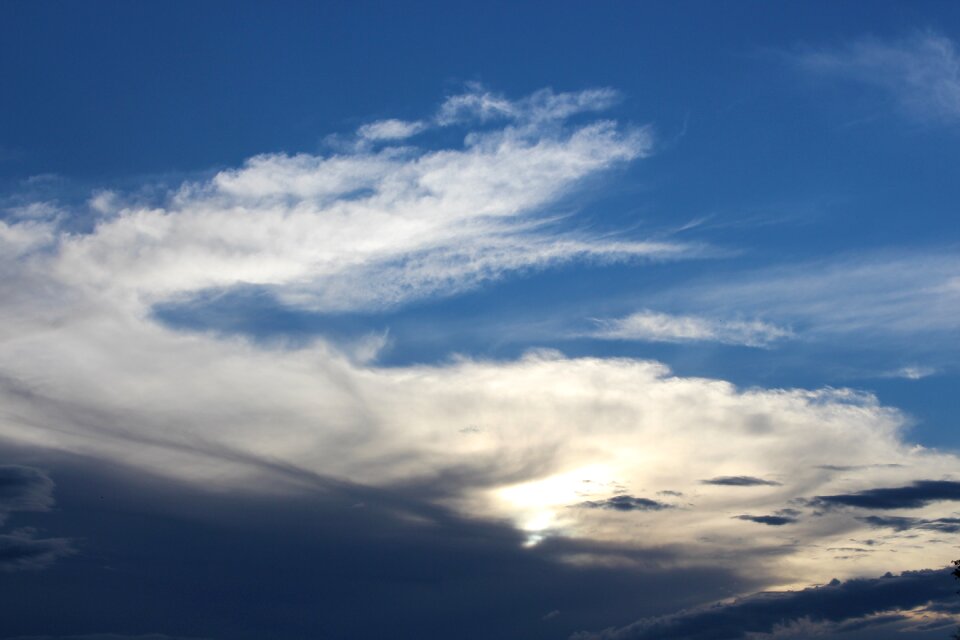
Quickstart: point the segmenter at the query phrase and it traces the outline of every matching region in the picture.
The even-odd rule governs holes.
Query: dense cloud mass
[[[626,260],[699,256],[697,248],[681,243],[601,236],[556,227],[548,208],[585,179],[652,152],[650,131],[605,120],[566,122],[609,106],[615,94],[606,90],[564,95],[546,91],[515,101],[476,88],[447,100],[417,131],[456,126],[471,128],[462,147],[427,149],[381,145],[414,132],[390,120],[361,130],[358,144],[328,156],[263,155],[205,181],[184,183],[160,203],[146,205],[117,196],[96,201],[103,213],[90,232],[67,231],[55,218],[22,218],[3,223],[6,303],[0,313],[0,385],[9,439],[130,462],[173,477],[245,486],[253,476],[267,492],[320,475],[354,482],[418,486],[444,504],[475,515],[508,518],[537,541],[554,532],[627,544],[684,546],[691,557],[722,556],[742,563],[739,536],[749,536],[769,557],[809,566],[810,578],[837,571],[790,540],[835,546],[871,526],[848,513],[779,514],[789,502],[821,496],[809,504],[868,502],[929,507],[920,517],[934,519],[952,516],[923,496],[955,485],[919,482],[908,491],[872,490],[871,486],[949,475],[957,469],[954,456],[913,448],[900,438],[907,419],[868,395],[848,390],[738,389],[725,381],[676,376],[657,362],[616,358],[567,358],[558,352],[538,349],[515,361],[490,361],[462,357],[440,364],[376,367],[377,343],[364,351],[319,339],[298,349],[177,331],[150,315],[154,304],[248,284],[269,287],[283,303],[323,311],[386,307],[425,296],[450,294],[512,271],[572,260]],[[921,568],[950,551],[896,550],[898,567]],[[852,562],[849,571],[883,571],[894,557],[892,547]],[[666,490],[683,494],[683,500],[669,503],[634,496]],[[644,514],[642,532],[622,520]]]
[[[730,602],[694,609],[663,617],[644,620],[623,628],[575,635],[576,640],[644,640],[648,639],[679,640],[732,640],[751,637],[755,633],[768,634],[796,622],[833,623],[835,631],[846,631],[900,621],[921,624],[931,622],[918,609],[937,601],[953,599],[953,590],[946,571],[920,571],[874,579],[860,579],[843,582],[834,581],[824,586],[795,591],[757,594]],[[855,626],[837,629],[838,623],[853,621]],[[819,628],[820,633],[831,629]]]
[[[520,599],[527,608],[514,621],[527,637],[553,637],[555,629],[599,629],[601,612],[622,627],[582,638],[744,638],[792,624],[902,626],[938,612],[920,610],[952,590],[942,571],[915,571],[877,580],[847,578],[941,566],[954,555],[960,461],[955,454],[915,446],[904,437],[911,418],[866,392],[845,388],[745,388],[721,379],[678,374],[651,358],[566,354],[542,347],[505,359],[461,354],[388,366],[379,363],[389,332],[339,339],[319,334],[302,343],[266,342],[208,331],[186,331],[164,321],[156,309],[251,289],[267,292],[273,304],[322,316],[376,313],[468,292],[495,281],[577,262],[584,270],[615,264],[635,267],[721,255],[711,247],[662,234],[602,233],[574,223],[570,196],[655,151],[654,130],[598,117],[619,99],[609,88],[561,94],[546,89],[515,101],[473,84],[418,120],[384,119],[362,125],[327,154],[267,154],[157,194],[101,192],[78,212],[35,201],[0,221],[0,437],[12,446],[123,468],[127,477],[177,485],[152,506],[171,511],[131,525],[116,507],[92,507],[75,496],[73,524],[94,534],[84,545],[28,527],[0,533],[0,569],[60,571],[62,593],[75,594],[77,565],[96,572],[111,597],[126,603],[127,628],[206,636],[205,627],[164,627],[161,605],[134,626],[138,603],[176,589],[184,574],[197,578],[182,596],[229,590],[225,603],[253,602],[241,615],[222,602],[209,605],[231,637],[254,638],[280,618],[300,637],[317,629],[287,614],[281,599],[326,609],[336,638],[352,624],[336,614],[369,596],[379,608],[364,637],[381,637],[395,624],[419,634],[439,628],[454,635],[468,601],[493,602],[504,617]],[[736,315],[729,306],[768,306],[772,316],[788,316],[834,277],[867,288],[868,312],[884,307],[873,265],[856,272],[832,264],[819,279],[786,270],[755,283],[689,289],[710,315],[645,311],[595,323],[587,338],[768,348],[799,337],[789,323]],[[0,466],[0,518],[51,509],[53,480],[34,466]],[[137,558],[143,549],[107,530],[116,521],[164,550],[161,560]],[[856,331],[861,321],[836,308],[824,316],[822,331]],[[769,587],[791,587],[666,616],[665,611]],[[908,330],[911,308],[925,303],[930,289],[909,297],[889,326]],[[952,282],[955,260],[933,259],[936,283]],[[435,628],[409,613],[407,605],[444,611]],[[485,619],[469,637],[496,637],[503,629]],[[920,269],[901,269],[894,281],[910,290]],[[43,586],[32,581],[17,601],[26,608]],[[143,582],[143,593],[126,594],[118,575]],[[103,544],[100,535],[124,553],[80,553]],[[57,638],[158,638],[162,636],[61,635]],[[797,588],[834,576],[849,580],[813,589]],[[945,311],[930,321],[938,331],[954,322]],[[70,217],[94,216],[91,227],[70,226]],[[121,491],[106,484],[95,493],[106,501]],[[691,586],[706,568],[713,570],[702,590]],[[155,583],[143,580],[146,565],[160,572]],[[911,509],[911,515],[864,512]],[[947,312],[957,295],[947,287]]]

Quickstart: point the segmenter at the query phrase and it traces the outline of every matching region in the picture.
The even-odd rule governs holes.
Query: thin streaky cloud
[[[721,320],[691,315],[675,315],[646,310],[621,318],[597,320],[598,329],[587,335],[599,339],[662,342],[699,342],[708,341],[755,347],[766,347],[776,341],[793,337],[792,331],[766,322],[737,320]]]
[[[952,125],[960,123],[960,59],[954,41],[933,31],[925,31],[901,40],[862,39],[841,47],[809,51],[800,55],[798,59],[803,68],[814,73],[842,77],[879,88],[893,97],[905,112],[915,118]]]

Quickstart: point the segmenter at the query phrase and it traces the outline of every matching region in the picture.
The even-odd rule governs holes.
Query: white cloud
[[[811,51],[799,57],[805,68],[820,73],[846,76],[888,91],[905,110],[916,117],[953,124],[960,121],[960,58],[952,40],[935,33],[927,32],[899,41],[887,41],[868,39],[857,41],[842,49]]]
[[[421,121],[405,121],[397,119],[387,119],[374,122],[361,126],[357,132],[358,136],[364,139],[377,141],[386,140],[402,140],[413,136],[423,131],[427,125]]]
[[[578,113],[605,110],[612,106],[620,96],[616,91],[606,88],[569,93],[555,93],[549,89],[543,89],[522,100],[510,101],[501,95],[490,92],[479,85],[471,85],[469,92],[448,98],[440,108],[435,120],[441,127],[465,121],[478,120],[482,122],[500,119],[510,119],[527,123],[541,123],[553,120],[562,120]]]
[[[205,289],[254,283],[272,286],[291,302],[327,309],[369,308],[454,292],[511,271],[581,258],[606,259],[689,255],[686,246],[558,232],[539,216],[582,179],[649,152],[650,135],[606,122],[538,127],[533,117],[471,136],[464,148],[423,151],[390,148],[328,157],[265,155],[205,182],[185,186],[159,207],[121,207],[88,234],[69,234],[28,219],[0,228],[0,240],[16,250],[0,252],[5,275],[0,288],[0,437],[124,462],[187,480],[230,484],[250,490],[272,490],[320,477],[381,485],[424,483],[464,513],[512,519],[534,536],[572,535],[643,547],[680,546],[690,562],[709,560],[787,576],[808,568],[805,579],[926,566],[949,559],[953,547],[931,541],[920,551],[892,539],[882,550],[839,566],[827,549],[858,535],[874,535],[852,514],[839,510],[816,516],[808,509],[785,530],[737,518],[775,513],[798,498],[956,475],[957,457],[914,447],[901,438],[905,419],[870,396],[844,390],[740,390],[723,381],[673,376],[663,364],[627,359],[570,359],[544,351],[507,363],[461,359],[435,366],[377,367],[373,362],[386,337],[340,346],[318,341],[302,349],[270,348],[207,334],[182,334],[154,322],[148,313],[152,302]],[[784,278],[731,288],[730,304],[759,299],[788,311],[851,279],[848,269],[778,292]],[[916,294],[916,276],[890,264],[869,269],[874,312],[889,308],[880,286],[889,279],[901,300]],[[670,508],[640,512],[584,508],[585,501],[601,503],[622,492],[647,499],[669,490]],[[771,334],[773,329],[705,322],[685,331],[737,336]],[[600,101],[590,95],[579,98],[529,100],[556,115]],[[752,476],[780,483],[749,487],[703,485],[703,478]],[[933,519],[950,513],[950,504],[935,503],[912,514]],[[522,101],[510,108],[537,110]]]
[[[327,310],[373,308],[429,295],[455,292],[515,269],[536,268],[576,258],[615,259],[680,257],[694,253],[694,247],[666,242],[601,239],[548,226],[544,211],[583,179],[650,152],[652,141],[647,129],[621,128],[608,120],[567,127],[556,121],[546,128],[529,121],[524,125],[471,133],[464,147],[428,151],[390,147],[374,152],[362,149],[331,156],[269,154],[252,158],[240,169],[222,171],[206,182],[185,185],[166,202],[156,208],[126,207],[100,222],[91,234],[62,237],[56,267],[62,279],[75,285],[114,290],[116,296],[150,301],[209,288],[248,284],[271,286],[290,302]],[[510,102],[515,112],[534,114],[549,108],[560,119],[582,101],[595,105],[594,91]]]
[[[726,320],[719,320],[689,315],[673,315],[644,310],[622,318],[598,320],[599,329],[589,335],[596,338],[666,342],[683,342],[712,341],[756,347],[764,347],[777,340],[788,338],[793,335],[791,331],[762,321]]]
[[[910,365],[887,373],[884,377],[901,378],[916,380],[922,379],[928,377],[937,373],[936,368],[918,365]]]

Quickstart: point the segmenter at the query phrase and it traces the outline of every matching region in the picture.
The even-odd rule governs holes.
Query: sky
[[[950,637],[960,622],[960,602],[949,564],[960,557],[960,229],[956,221],[960,182],[960,5],[948,2],[285,2],[9,2],[0,4],[0,491],[0,640],[294,640],[400,638],[615,640],[930,640]]]

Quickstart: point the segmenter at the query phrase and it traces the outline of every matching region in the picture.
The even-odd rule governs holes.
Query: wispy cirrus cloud
[[[875,38],[865,38],[841,47],[813,50],[800,54],[798,59],[803,68],[814,73],[843,77],[884,90],[893,98],[906,113],[916,118],[951,125],[960,124],[960,56],[952,39],[928,30],[900,40],[883,40]]]
[[[410,147],[360,148],[330,156],[270,154],[254,157],[239,169],[222,171],[207,181],[185,184],[157,206],[121,206],[104,217],[90,234],[57,237],[59,277],[76,285],[124,290],[138,298],[156,300],[207,289],[249,284],[271,287],[288,303],[329,311],[388,306],[429,295],[448,295],[514,271],[585,258],[596,260],[659,259],[696,255],[697,247],[663,241],[599,238],[581,232],[563,231],[545,210],[585,179],[652,152],[651,131],[642,127],[621,127],[607,120],[564,126],[564,117],[588,108],[601,108],[612,92],[587,92],[580,94],[538,93],[519,102],[472,93],[450,98],[443,109],[468,122],[486,116],[477,105],[492,100],[505,108],[506,126],[470,132],[463,147],[427,150]],[[380,121],[360,130],[362,135],[379,139],[403,138],[418,126],[398,121]],[[24,247],[25,225],[5,225],[0,231]]]
[[[761,321],[721,320],[691,315],[675,315],[645,310],[621,318],[597,320],[598,329],[587,335],[601,339],[632,340],[660,342],[694,342],[709,341],[755,347],[765,347],[778,340],[790,338],[793,334],[791,330]]]
[[[951,247],[921,251],[876,251],[726,274],[721,278],[710,277],[677,286],[647,297],[658,305],[697,312],[707,317],[728,317],[740,315],[762,315],[774,328],[790,326],[796,339],[837,339],[878,342],[880,338],[913,337],[921,335],[945,335],[960,329],[960,259]],[[686,330],[681,322],[677,333],[701,334],[720,333],[709,322],[704,325],[694,322]],[[920,378],[931,371],[930,367],[902,368],[897,375]],[[647,323],[668,333],[671,328],[670,317],[661,320],[655,315]],[[749,336],[749,329],[739,329]]]

